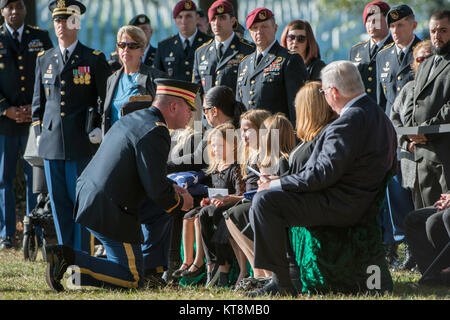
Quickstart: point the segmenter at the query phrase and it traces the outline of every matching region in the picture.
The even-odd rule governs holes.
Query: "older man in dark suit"
[[[407,126],[425,126],[446,124],[450,123],[450,10],[441,10],[432,15],[429,24],[432,47],[435,56],[422,63],[418,69],[414,85],[414,92],[413,105],[406,117]],[[450,132],[440,134],[410,135],[408,148],[413,152],[417,163],[416,171],[419,194],[419,202],[423,203],[423,207],[432,206],[442,193],[446,192],[450,186]]]
[[[387,175],[396,165],[396,136],[393,126],[381,108],[377,107],[374,101],[365,94],[365,89],[358,68],[348,61],[338,61],[330,64],[322,70],[322,91],[328,103],[340,116],[319,137],[310,159],[299,173],[279,178],[263,176],[259,182],[259,191],[254,197],[250,213],[251,225],[255,235],[255,267],[273,271],[272,281],[261,290],[253,292],[253,296],[264,294],[294,294],[295,290],[291,282],[288,261],[286,257],[286,227],[301,226],[334,226],[345,227],[355,225],[365,216],[372,213],[377,215],[376,196],[383,188]]]

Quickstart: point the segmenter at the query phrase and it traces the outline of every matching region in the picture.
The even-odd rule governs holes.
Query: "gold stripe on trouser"
[[[95,238],[93,234],[91,232],[90,235],[90,255],[93,256],[94,256],[94,249],[95,245],[93,244],[95,244],[94,240],[95,242]]]
[[[123,243],[127,257],[129,269],[132,274],[135,281],[129,281],[117,278],[99,273],[94,272],[86,268],[80,268],[80,272],[89,275],[95,279],[123,287],[128,288],[138,288],[139,275],[137,271],[135,257],[132,248],[131,244]]]

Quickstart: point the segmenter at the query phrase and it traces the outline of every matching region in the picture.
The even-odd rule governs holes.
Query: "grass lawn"
[[[42,260],[40,252],[36,262],[24,261],[22,250],[12,250],[0,251],[0,300],[241,300],[248,299],[240,293],[234,293],[230,290],[218,289],[205,289],[199,286],[193,287],[166,288],[159,290],[113,290],[93,288],[87,288],[80,290],[67,290],[61,294],[50,291],[45,281],[45,269],[46,265]],[[407,272],[393,272],[394,290],[391,294],[387,294],[380,296],[330,294],[326,295],[302,295],[294,299],[309,300],[436,300],[450,300],[450,288],[440,287],[425,287],[415,288],[410,284],[420,279],[420,274]],[[278,298],[263,297],[257,300],[272,299],[282,299]],[[283,300],[293,300],[293,298],[283,298]]]

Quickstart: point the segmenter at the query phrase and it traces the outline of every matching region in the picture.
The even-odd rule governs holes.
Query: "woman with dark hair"
[[[321,59],[320,50],[309,22],[302,20],[294,20],[285,27],[280,40],[281,45],[289,50],[298,52],[302,56],[309,75],[309,80],[320,80],[320,72],[326,64]]]

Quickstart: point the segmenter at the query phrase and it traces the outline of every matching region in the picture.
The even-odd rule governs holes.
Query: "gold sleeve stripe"
[[[35,121],[30,125],[33,126],[40,125],[41,123],[41,121],[39,120]]]

